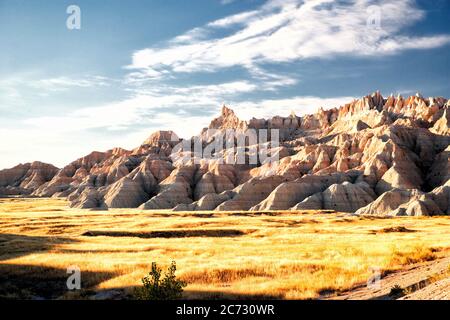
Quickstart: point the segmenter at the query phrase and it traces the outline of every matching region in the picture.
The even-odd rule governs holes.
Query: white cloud
[[[239,24],[243,24],[258,15],[259,11],[255,10],[251,11],[249,11],[237,14],[230,16],[217,20],[214,21],[207,24],[207,27],[211,27],[224,28],[232,26]],[[196,28],[197,32],[200,32],[200,30],[205,30],[205,28]]]
[[[212,108],[218,108],[226,101],[237,94],[250,92],[256,90],[258,86],[247,81],[235,81],[226,83],[185,87],[160,86],[144,89],[135,89],[134,97],[120,101],[99,106],[94,106],[76,110],[64,116],[48,116],[25,119],[24,123],[32,128],[39,128],[43,130],[51,129],[55,132],[77,132],[85,130],[104,128],[111,130],[120,130],[132,125],[158,123],[154,130],[165,127],[167,123],[171,123],[174,127],[178,127],[177,120],[183,123],[186,117],[177,117],[176,111],[182,107],[192,113],[196,110],[207,111]],[[198,131],[201,127],[192,126],[191,128]],[[173,115],[173,120],[170,120],[169,114]],[[192,118],[199,118],[193,114]]]
[[[260,90],[272,90],[296,81],[293,79],[256,70],[260,81],[238,80],[216,84],[194,85],[183,87],[164,84],[137,86],[130,88],[133,97],[123,100],[102,105],[87,106],[59,116],[54,115],[27,118],[12,126],[0,128],[0,150],[3,150],[0,162],[0,167],[10,167],[20,162],[26,162],[37,160],[53,163],[62,167],[77,158],[94,150],[102,151],[118,146],[130,149],[139,145],[154,130],[174,130],[180,137],[188,137],[198,134],[202,128],[207,126],[223,104],[229,104],[244,119],[248,119],[252,116],[265,117],[276,115],[287,115],[288,110],[294,110],[299,114],[303,111],[314,111],[317,107],[325,105],[337,106],[341,100],[313,98],[309,97],[278,100],[266,100],[251,102],[239,97]],[[44,81],[45,85],[68,85],[73,83],[64,78],[54,81]]]
[[[99,87],[110,86],[112,79],[101,76],[88,76],[76,78],[62,76],[60,77],[39,79],[31,82],[29,85],[35,88],[41,89],[49,91],[58,91],[67,90],[75,87],[82,88]]]
[[[96,106],[74,111],[64,116],[51,116],[31,118],[24,120],[24,124],[31,130],[37,130],[50,131],[57,135],[73,134],[79,132],[98,129],[111,131],[134,132],[133,127],[140,125],[146,127],[145,132],[166,129],[175,130],[180,136],[187,137],[197,134],[209,123],[213,114],[218,112],[222,104],[230,105],[242,119],[248,120],[252,117],[270,117],[276,115],[287,115],[292,111],[299,115],[313,113],[320,107],[328,108],[337,107],[352,100],[352,97],[323,98],[315,97],[296,97],[284,99],[261,100],[257,101],[237,100],[226,98],[227,93],[235,93],[237,88],[242,91],[254,89],[252,85],[245,86],[238,82],[232,82],[219,85],[203,86],[196,86],[188,88],[171,88],[174,93],[163,92],[142,94],[133,98],[118,102],[100,106]]]
[[[423,19],[425,13],[416,7],[413,0],[382,0],[375,2],[370,0],[357,0],[350,2],[341,2],[329,0],[289,0],[283,1],[271,0],[257,10],[245,12],[223,18],[175,38],[179,41],[169,41],[167,45],[139,50],[133,54],[131,68],[141,70],[151,69],[155,71],[186,72],[211,71],[234,66],[240,66],[250,69],[265,63],[289,62],[311,58],[324,58],[339,55],[375,56],[397,53],[409,49],[427,49],[441,46],[450,42],[450,35],[436,35],[420,37],[401,35],[402,29]],[[367,24],[373,13],[368,9],[377,2],[380,15],[380,29]],[[225,31],[234,26],[224,37],[204,39],[205,35],[214,33],[214,29],[222,27]]]
[[[141,144],[155,130],[174,130],[179,136],[187,138],[200,133],[219,112],[221,105],[217,100],[213,102],[207,97],[197,96],[186,102],[185,98],[190,95],[176,94],[172,96],[142,96],[119,102],[101,106],[96,106],[73,112],[65,116],[31,118],[24,120],[24,126],[13,128],[0,128],[0,149],[2,153],[0,160],[0,168],[12,167],[20,162],[29,162],[37,160],[54,164],[60,167],[64,166],[74,160],[95,150],[103,151],[116,147],[131,149]],[[267,118],[277,115],[288,116],[291,110],[298,115],[302,115],[315,112],[318,107],[328,108],[337,107],[352,100],[352,97],[321,98],[317,97],[296,97],[288,99],[251,101],[238,101],[228,104],[242,120],[248,120],[253,117],[263,117]],[[199,103],[209,110],[209,114],[203,113],[195,114],[189,107]],[[158,111],[149,117],[148,112],[155,108],[168,105],[175,106],[175,111]],[[102,129],[95,137],[89,130]],[[142,124],[138,129],[134,128],[137,124]],[[179,104],[185,104],[186,110]],[[197,88],[193,91],[203,91]],[[107,134],[108,130],[113,135]]]
[[[0,167],[10,166],[19,159],[23,162],[37,159],[54,163],[61,166],[93,150],[105,150],[118,146],[131,149],[139,145],[154,130],[174,130],[180,137],[189,137],[200,133],[201,129],[207,126],[214,116],[218,114],[222,105],[226,104],[233,108],[244,121],[254,116],[267,118],[276,115],[287,116],[292,109],[299,115],[315,112],[318,107],[336,107],[353,99],[349,97],[323,99],[316,97],[297,97],[286,99],[281,99],[250,101],[238,98],[240,93],[248,93],[258,89],[259,85],[243,80],[223,83],[185,87],[163,86],[136,90],[134,97],[112,103],[84,108],[59,116],[30,117],[14,128],[2,128],[0,134],[5,138],[0,140],[0,150],[9,150],[3,153],[0,162]],[[25,155],[22,150],[28,150]]]
[[[29,72],[14,74],[0,78],[0,108],[5,109],[9,109],[16,107],[30,105],[29,98],[38,96],[43,97],[47,97],[56,92],[68,91],[74,89],[90,88],[109,87],[113,82],[117,82],[117,80],[101,76],[88,75],[79,77],[73,77],[63,76],[46,78],[41,76],[36,72]]]
[[[24,81],[26,75],[14,75],[6,77],[0,78],[0,109],[8,109],[19,106],[23,104],[21,89],[26,83]]]
[[[178,44],[187,43],[200,40],[206,38],[208,34],[207,30],[203,28],[195,28],[183,34],[178,36],[171,40],[169,41],[174,44]]]
[[[398,37],[384,41],[379,47],[380,52],[389,53],[394,53],[399,50],[420,48],[421,49],[429,49],[439,47],[445,44],[450,42],[450,36],[444,35],[438,35],[440,36],[420,37],[416,37],[413,42],[409,37]]]
[[[21,103],[21,95],[19,90],[14,86],[1,86],[0,84],[0,109],[4,108],[8,108],[11,106],[16,106]]]
[[[126,148],[133,148],[145,139],[148,133],[137,131],[120,135],[116,135],[112,139],[110,135],[100,134],[94,136],[90,133],[81,130],[77,132],[56,132],[50,128],[32,127],[33,128],[0,128],[0,150],[2,150],[2,155],[0,158],[0,169],[12,167],[20,163],[39,161],[50,163],[59,167],[62,167],[77,159],[94,151],[105,151],[110,149],[115,146],[120,146]]]
[[[61,166],[93,150],[104,150],[117,146],[132,148],[138,145],[154,130],[171,129],[183,137],[195,136],[212,118],[214,113],[218,113],[222,104],[230,105],[244,121],[252,117],[267,118],[276,115],[287,116],[292,110],[298,115],[313,113],[320,107],[328,108],[337,107],[352,100],[353,97],[324,98],[309,96],[297,96],[280,99],[259,99],[250,101],[246,94],[275,90],[296,84],[299,76],[269,71],[267,64],[287,63],[312,58],[327,58],[339,55],[374,56],[391,55],[407,49],[427,49],[441,46],[450,42],[450,35],[435,35],[416,37],[403,34],[402,29],[422,20],[425,13],[417,8],[413,0],[359,0],[340,2],[328,0],[270,0],[256,10],[231,15],[196,28],[167,41],[162,45],[136,51],[122,84],[126,87],[131,97],[108,104],[89,106],[59,116],[29,117],[12,129],[0,128],[0,148],[2,152],[0,167],[15,164],[17,160],[30,161],[37,159],[55,163]],[[33,75],[4,80],[0,80],[1,95],[10,102],[20,102],[22,88],[51,93],[68,90],[107,86],[115,80],[97,76],[44,78]],[[224,83],[180,86],[162,80],[172,80],[178,72],[213,72],[232,67],[244,67],[250,72],[248,78],[234,79]],[[381,14],[381,28],[368,28],[366,24],[369,17],[368,7],[378,2]]]

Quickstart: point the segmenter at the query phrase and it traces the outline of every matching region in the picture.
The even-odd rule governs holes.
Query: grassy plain
[[[184,293],[184,298],[268,298],[299,299],[318,298],[345,290],[355,285],[366,283],[374,268],[386,272],[398,269],[407,264],[434,259],[450,253],[450,217],[419,217],[391,218],[357,217],[339,213],[313,212],[196,212],[144,211],[136,209],[117,209],[106,211],[91,211],[68,208],[65,199],[32,199],[0,198],[0,298],[44,298],[48,299],[101,297],[102,292],[120,292],[117,298],[130,297],[134,288],[140,284],[140,279],[147,274],[153,260],[165,268],[174,259],[178,265],[177,275],[188,283]],[[81,269],[82,291],[69,292],[66,288],[67,270],[68,266],[77,266]]]

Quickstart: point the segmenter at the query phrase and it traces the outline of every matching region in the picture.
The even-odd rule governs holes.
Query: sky
[[[103,151],[116,147],[133,148],[139,146],[155,130],[173,130],[180,136],[186,138],[199,133],[220,111],[222,105],[227,104],[244,120],[280,115],[287,116],[293,111],[298,115],[313,113],[320,107],[327,108],[337,107],[354,99],[379,90],[385,95],[393,94],[412,95],[418,92],[425,96],[450,96],[450,0],[317,0],[107,0],[0,0],[0,169],[37,160],[61,167],[94,150]],[[81,14],[77,17],[68,7],[76,5]],[[80,29],[68,28],[79,22]]]

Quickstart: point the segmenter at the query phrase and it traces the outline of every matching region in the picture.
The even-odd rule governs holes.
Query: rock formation
[[[59,169],[52,165],[39,162],[34,162],[32,163],[21,164],[10,169],[0,170],[0,195],[29,195],[39,187],[52,179]]]
[[[325,191],[317,193],[311,196],[294,206],[293,210],[320,209],[333,210],[341,212],[354,212],[360,208],[370,204],[376,197],[375,193],[366,182],[361,182],[354,184],[347,182],[340,184],[334,184],[327,188]]]
[[[67,197],[73,207],[99,209],[117,208],[166,209],[189,211],[213,210],[236,211],[327,209],[364,215],[450,215],[450,102],[442,97],[428,98],[417,95],[406,98],[392,95],[386,98],[377,92],[339,107],[325,110],[321,108],[313,115],[296,116],[293,112],[289,117],[242,120],[229,108],[224,106],[220,115],[196,136],[184,141],[171,131],[157,131],[134,150],[114,149],[104,152],[94,152],[73,162],[61,169],[43,163],[35,162],[0,171],[0,195],[27,195],[43,197]],[[247,133],[250,129],[260,133],[264,129],[279,129],[279,146],[269,142],[255,143]],[[244,135],[245,146],[226,148],[228,142],[239,140],[237,136],[219,142],[211,148],[211,142],[231,129]],[[192,147],[198,145],[211,153],[207,156]],[[280,161],[266,161],[276,155]],[[260,156],[266,150],[266,159]],[[255,157],[257,162],[247,161]],[[243,164],[236,159],[245,159]]]

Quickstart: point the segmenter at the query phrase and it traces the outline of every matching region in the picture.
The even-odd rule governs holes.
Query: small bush
[[[401,287],[402,286],[396,285],[392,287],[389,294],[390,297],[395,298],[401,297],[405,295],[406,294],[406,290]]]
[[[162,270],[157,266],[156,262],[152,262],[152,268],[149,274],[142,279],[143,287],[136,289],[136,297],[140,300],[172,300],[181,298],[183,289],[187,284],[183,281],[177,279],[175,274],[176,270],[176,263],[173,261],[165,274],[163,278],[161,278]]]

